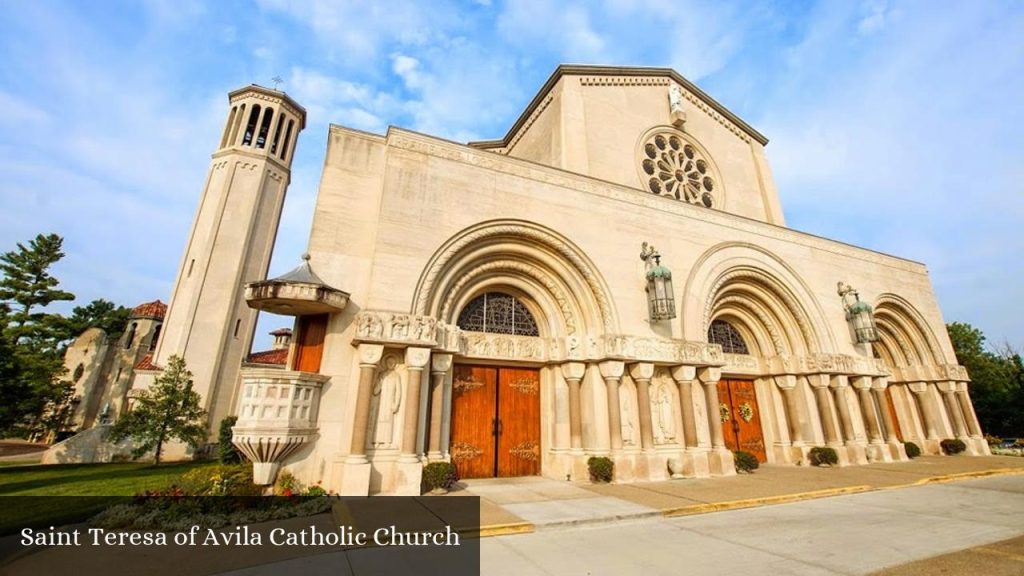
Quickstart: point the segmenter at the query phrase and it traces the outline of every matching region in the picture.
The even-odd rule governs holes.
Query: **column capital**
[[[672,368],[671,373],[674,380],[679,381],[691,381],[697,379],[697,367],[684,365],[682,366],[677,366]]]
[[[936,386],[940,392],[947,393],[954,393],[957,389],[957,382],[949,381],[943,381],[941,382],[937,382]]]
[[[847,387],[849,384],[849,380],[847,375],[832,375],[830,378],[830,387],[834,389],[841,389]]]
[[[704,384],[717,383],[721,378],[721,367],[703,367],[698,370],[698,377]]]
[[[889,386],[888,377],[883,376],[872,378],[872,388],[878,390],[884,390]]]
[[[851,382],[852,386],[858,390],[863,389],[870,389],[872,385],[872,377],[868,376],[853,376]]]
[[[654,363],[642,362],[641,363],[630,364],[630,374],[633,379],[638,380],[649,380],[653,377],[654,371]]]
[[[561,365],[561,370],[563,377],[567,380],[580,380],[584,376],[586,365],[582,362],[567,362],[562,364]]]
[[[957,391],[960,392],[967,393],[969,389],[969,384],[968,382],[964,382],[963,381],[957,383]]]
[[[831,380],[831,376],[828,374],[811,374],[806,376],[809,385],[813,388],[826,388],[830,386]]]
[[[430,361],[430,348],[416,347],[407,347],[405,353],[405,363],[408,368],[413,369],[424,369]]]
[[[907,382],[907,388],[916,394],[920,395],[926,392],[928,387],[927,382]]]
[[[358,346],[359,362],[361,366],[376,366],[382,358],[384,347],[378,344],[367,344],[363,343]]]
[[[783,390],[791,390],[795,388],[797,381],[796,375],[783,375],[775,376],[774,379],[777,387]]]
[[[431,368],[433,373],[445,373],[451,369],[453,357],[453,354],[433,353],[431,359]]]
[[[622,377],[624,375],[625,367],[624,362],[620,361],[610,361],[599,362],[598,366],[602,377],[606,379],[613,378],[617,379]]]

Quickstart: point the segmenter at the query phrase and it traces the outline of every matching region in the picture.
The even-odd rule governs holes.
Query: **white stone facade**
[[[422,465],[429,460],[451,459],[461,365],[537,371],[539,422],[504,422],[538,429],[537,448],[518,446],[514,456],[539,459],[539,474],[553,478],[586,478],[588,456],[612,457],[618,481],[733,474],[731,444],[745,434],[771,463],[803,463],[811,446],[832,446],[843,464],[906,459],[904,440],[937,454],[941,438],[962,438],[973,455],[987,453],[967,392],[968,375],[956,362],[925,265],[788,229],[764,154],[765,138],[670,69],[559,67],[504,139],[463,145],[394,127],[382,136],[331,125],[308,251],[312,276],[290,291],[284,278],[261,284],[280,204],[252,206],[241,250],[223,275],[206,266],[206,283],[179,278],[158,357],[162,360],[196,337],[191,318],[215,317],[220,340],[185,350],[191,368],[211,377],[212,413],[247,411],[236,430],[236,443],[259,447],[260,439],[302,438],[285,450],[247,448],[265,471],[283,464],[301,479],[346,494],[418,494]],[[248,282],[252,294],[273,283],[276,312],[293,305],[297,318],[288,370],[274,374],[243,368],[237,379],[231,370],[205,368],[238,362],[228,328]],[[460,313],[481,294],[509,294],[526,309],[536,325],[536,335],[485,333],[460,328]],[[641,243],[653,243],[673,275],[676,318],[650,321]],[[292,427],[293,413],[262,420],[242,391],[267,390],[269,378],[287,384],[274,389],[310,392],[311,417]],[[835,286],[849,282],[873,308],[881,341],[858,345]],[[746,354],[707,341],[712,321],[728,322],[746,345]],[[181,274],[194,254],[216,254],[222,238],[193,231]],[[269,400],[294,410],[296,398]],[[196,222],[199,227],[209,201],[209,187]],[[269,180],[248,183],[267,194]],[[504,432],[495,417],[495,438]],[[286,295],[316,292],[317,298]]]

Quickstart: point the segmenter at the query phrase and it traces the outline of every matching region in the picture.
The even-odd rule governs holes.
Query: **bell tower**
[[[211,163],[182,259],[154,362],[161,369],[172,354],[182,356],[193,375],[194,389],[202,395],[212,435],[216,435],[219,421],[232,412],[240,363],[251,347],[257,312],[245,305],[244,284],[266,278],[290,176],[290,168],[299,132],[305,127],[305,110],[283,92],[253,85],[230,92],[226,124]],[[136,387],[146,387],[146,382],[138,381]]]

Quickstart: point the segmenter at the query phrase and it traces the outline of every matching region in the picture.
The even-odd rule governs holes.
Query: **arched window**
[[[720,344],[724,353],[743,354],[749,354],[748,348],[744,340],[738,330],[731,324],[723,320],[714,320],[708,330],[708,342]]]
[[[124,348],[129,350],[134,342],[137,327],[137,323],[132,323],[125,338],[125,343]]]
[[[242,144],[247,145],[251,144],[256,130],[261,108],[259,105],[254,105],[251,110],[244,134]]]
[[[268,107],[265,111],[256,142],[256,148],[264,148],[270,127],[271,127],[274,113],[273,109]]]
[[[462,330],[481,332],[529,336],[539,336],[539,330],[536,322],[529,310],[517,299],[507,294],[496,292],[490,292],[479,296],[472,300],[460,313],[457,324]]]
[[[154,351],[158,343],[162,327],[162,324],[158,324],[155,328],[153,334],[151,338],[149,347],[149,351]]]

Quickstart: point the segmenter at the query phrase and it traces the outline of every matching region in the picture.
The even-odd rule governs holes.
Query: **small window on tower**
[[[152,337],[150,342],[149,351],[154,351],[158,343],[162,328],[162,324],[158,324],[154,330]]]
[[[137,323],[132,323],[129,329],[125,339],[125,343],[124,348],[129,350],[134,342],[137,327]]]
[[[261,108],[259,105],[254,105],[251,110],[243,138],[242,145],[250,145],[254,137],[258,122]]]
[[[234,330],[234,338],[238,338],[239,332],[240,331],[241,319],[237,319],[236,322]]]

